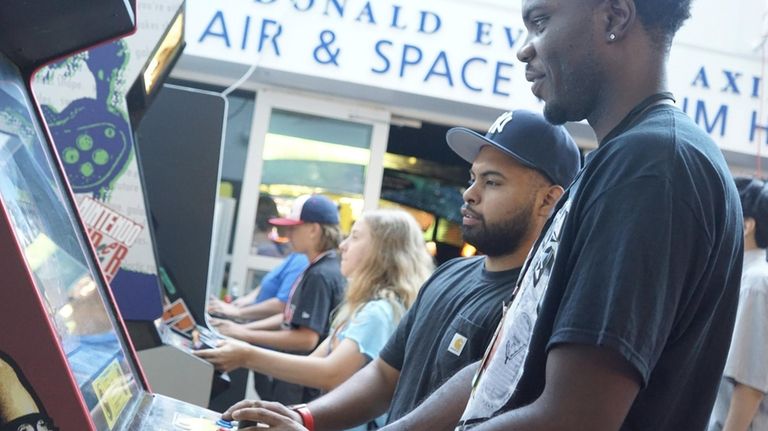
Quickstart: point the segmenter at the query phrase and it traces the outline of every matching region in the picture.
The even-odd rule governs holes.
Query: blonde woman
[[[198,352],[200,356],[210,361],[220,370],[227,371],[243,366],[282,380],[327,391],[337,386],[378,355],[404,313],[416,297],[418,289],[431,273],[433,267],[432,260],[426,250],[420,229],[414,218],[401,210],[377,210],[366,213],[355,224],[348,238],[341,243],[341,271],[348,279],[348,287],[345,299],[334,318],[331,335],[307,357],[277,352],[232,340],[223,341],[216,349]]]

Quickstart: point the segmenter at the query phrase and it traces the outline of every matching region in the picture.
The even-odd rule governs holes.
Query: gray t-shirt
[[[453,259],[438,268],[420,290],[418,298],[402,319],[394,333],[380,353],[380,359],[401,372],[389,410],[389,422],[393,422],[408,413],[443,383],[464,367],[481,358],[501,317],[503,303],[511,301],[514,286],[521,268],[497,272],[486,271],[484,257]]]
[[[737,317],[723,379],[721,383],[709,427],[709,431],[719,431],[723,428],[728,412],[735,382],[751,387],[765,394],[768,393],[768,264],[765,250],[751,250],[744,253],[744,265]],[[764,397],[748,430],[753,431],[768,431],[768,397]]]

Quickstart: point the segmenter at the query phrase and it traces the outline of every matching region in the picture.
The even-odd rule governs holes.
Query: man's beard
[[[502,222],[487,225],[483,219],[481,223],[474,226],[468,226],[462,225],[461,228],[464,240],[475,247],[481,252],[488,256],[495,257],[510,254],[518,249],[529,230],[531,223],[531,218],[525,208],[522,208],[510,218]]]
[[[580,121],[587,118],[595,107],[603,78],[602,70],[593,55],[589,55],[580,62],[578,66],[560,72],[562,79],[560,88],[554,91],[552,100],[545,102],[543,116],[552,124],[561,125],[569,121]]]
[[[587,118],[594,107],[596,90],[589,84],[584,84],[577,86],[575,84],[571,86],[572,90],[561,99],[555,99],[545,103],[544,111],[543,113],[546,120],[553,125],[561,125],[569,121],[580,121]]]
[[[567,122],[568,118],[568,114],[566,110],[560,105],[554,102],[550,102],[545,104],[544,112],[544,116],[546,120],[550,123],[554,125],[562,125]]]

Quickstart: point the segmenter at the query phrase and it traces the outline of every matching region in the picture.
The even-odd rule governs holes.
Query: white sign
[[[530,85],[524,78],[524,67],[515,56],[526,35],[518,0],[507,7],[480,2],[452,0],[410,1],[374,0],[187,0],[186,55],[244,64],[255,64],[262,68],[327,79],[347,84],[379,88],[503,110],[522,108],[540,111],[542,105],[531,94]],[[768,149],[768,134],[761,131],[768,126],[768,106],[760,114],[760,97],[764,86],[759,53],[753,49],[762,35],[763,0],[747,0],[738,7],[724,8],[717,0],[694,1],[693,17],[683,28],[671,53],[669,83],[679,105],[725,149],[750,154],[758,153],[758,140]],[[718,36],[712,33],[712,20],[718,20]]]
[[[765,87],[760,75],[760,62],[755,59],[710,52],[682,45],[674,46],[669,67],[669,85],[676,97],[678,106],[682,109],[719,144],[722,149],[741,153],[756,154],[759,150],[762,155],[768,156],[768,134],[765,129],[768,128],[768,105],[764,106],[761,113],[761,97],[764,93]],[[758,142],[762,142],[762,146],[758,146]]]
[[[330,0],[187,0],[187,26],[185,54],[244,64],[256,63],[259,67],[428,96],[508,110],[512,99],[516,107],[540,108],[524,78],[524,68],[515,56],[525,34],[519,10],[450,1]]]

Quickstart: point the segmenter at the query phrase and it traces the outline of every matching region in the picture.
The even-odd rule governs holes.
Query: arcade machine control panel
[[[251,427],[262,428],[268,428],[268,426],[248,421],[225,421],[217,414],[212,415],[208,414],[201,414],[200,409],[193,406],[185,405],[180,406],[178,401],[162,396],[156,395],[148,417],[146,423],[151,424],[157,424],[158,428],[141,428],[142,430],[147,429],[152,429],[158,431],[236,431]],[[170,424],[170,426],[164,428],[161,424]]]
[[[0,304],[0,327],[14,329],[0,332],[0,385],[0,408],[5,400],[25,399],[24,410],[13,417],[0,417],[0,428],[30,416],[40,416],[55,429],[85,431],[216,431],[237,429],[237,424],[222,421],[218,413],[151,392],[105,279],[99,268],[93,248],[89,244],[86,231],[75,210],[75,201],[64,179],[63,168],[46,139],[24,80],[18,67],[0,53],[0,250],[3,254],[0,264],[3,286]]]

